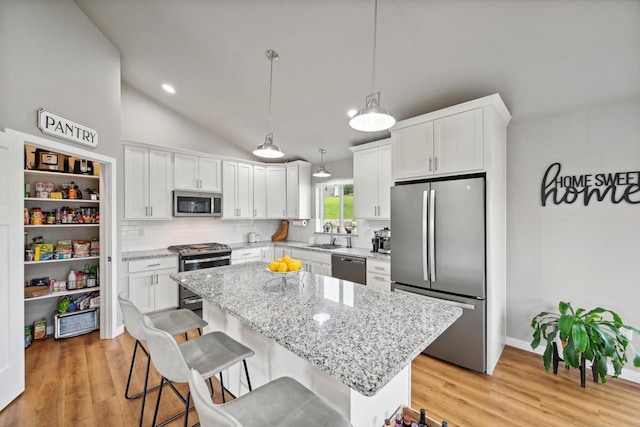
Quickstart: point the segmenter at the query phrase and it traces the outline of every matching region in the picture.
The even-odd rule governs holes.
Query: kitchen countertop
[[[347,255],[364,257],[368,259],[390,262],[391,256],[392,255],[373,252],[367,248],[349,248],[343,247],[335,249],[326,249],[310,246],[307,242],[293,241],[283,241],[279,242],[267,241],[254,243],[243,242],[230,244],[232,250],[236,250],[252,248],[258,248],[268,246],[281,246],[291,248],[301,249],[326,253],[333,254]]]
[[[171,278],[238,319],[243,323],[279,344],[354,390],[366,396],[373,396],[405,367],[463,313],[461,309],[415,296],[384,291],[346,281],[315,274],[300,272],[295,275],[302,278],[300,282],[289,279],[283,288],[279,274],[269,272],[263,262],[251,263],[171,274]],[[323,322],[313,319],[316,314],[328,315],[329,319]],[[265,286],[265,281],[276,279]]]
[[[334,253],[344,255],[359,256],[379,261],[390,262],[391,256],[387,254],[376,253],[364,248],[349,248],[343,247],[336,249],[324,249],[315,247],[311,247],[308,243],[296,241],[284,241],[280,242],[266,241],[254,243],[243,242],[230,244],[231,250],[236,250],[274,246],[278,246],[308,250],[332,254]],[[122,252],[122,261],[125,262],[136,260],[148,259],[173,256],[179,255],[164,248],[162,249],[134,251]]]
[[[179,255],[177,253],[169,251],[169,250],[165,248],[163,249],[147,250],[122,252],[122,261],[126,262],[131,261],[147,259],[167,257],[176,257]]]

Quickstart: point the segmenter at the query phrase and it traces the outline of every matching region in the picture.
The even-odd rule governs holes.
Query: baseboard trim
[[[523,350],[535,353],[541,355],[544,353],[544,347],[540,346],[534,350],[531,347],[530,342],[510,337],[507,337],[506,342],[507,345]],[[623,368],[620,376],[618,377],[636,383],[640,383],[640,371],[632,369]],[[613,367],[610,363],[608,368],[610,372],[613,372]]]

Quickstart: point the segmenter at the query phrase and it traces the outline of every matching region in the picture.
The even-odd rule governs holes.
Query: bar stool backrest
[[[185,383],[189,383],[189,368],[176,341],[170,334],[165,331],[155,328],[151,319],[147,316],[143,315],[142,327],[147,343],[153,364],[158,372],[163,376],[172,382]]]
[[[190,390],[196,409],[202,427],[244,427],[236,418],[224,411],[224,405],[217,405],[212,402],[209,391],[203,378],[197,370],[191,369],[189,381]]]
[[[142,326],[143,315],[141,311],[129,300],[124,292],[118,294],[118,300],[123,316],[123,321],[126,328],[130,335],[131,335],[136,339],[140,341],[146,340]]]

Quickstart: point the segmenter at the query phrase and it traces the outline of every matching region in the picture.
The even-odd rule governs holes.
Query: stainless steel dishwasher
[[[349,256],[336,254],[332,254],[332,277],[366,285],[366,259],[362,257]]]

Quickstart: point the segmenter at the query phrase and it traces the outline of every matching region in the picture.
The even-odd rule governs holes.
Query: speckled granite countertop
[[[344,255],[359,256],[376,260],[390,262],[391,255],[372,252],[367,248],[349,248],[343,247],[335,249],[324,249],[310,246],[308,243],[296,241],[285,241],[279,242],[265,241],[263,242],[253,243],[243,242],[230,244],[231,250],[236,250],[269,246],[278,246],[308,250],[332,254],[334,253]]]
[[[122,261],[126,262],[145,259],[167,257],[177,257],[178,253],[172,252],[165,248],[165,249],[148,250],[136,251],[122,252]]]
[[[321,275],[300,272],[295,276],[302,277],[302,282],[288,279],[286,286],[281,286],[281,276],[267,271],[267,263],[254,262],[245,264],[172,274],[172,278],[255,330],[268,337],[349,387],[366,396],[372,396],[405,367],[462,314],[462,309],[441,303],[428,301],[417,296],[384,291]],[[330,315],[327,321],[321,322],[313,319],[316,314]],[[266,282],[274,277],[278,279],[264,286]]]
[[[320,252],[341,254],[346,255],[361,256],[369,259],[390,262],[390,255],[371,252],[370,250],[362,248],[348,248],[344,247],[337,249],[330,250],[326,249],[311,247],[306,243],[294,241],[275,242],[269,241],[253,243],[244,242],[240,243],[233,243],[229,245],[232,250],[237,250],[255,248],[259,248],[267,246],[278,246],[302,249]],[[122,261],[126,262],[130,261],[156,258],[174,256],[179,255],[164,248],[162,249],[134,251],[122,252]]]

